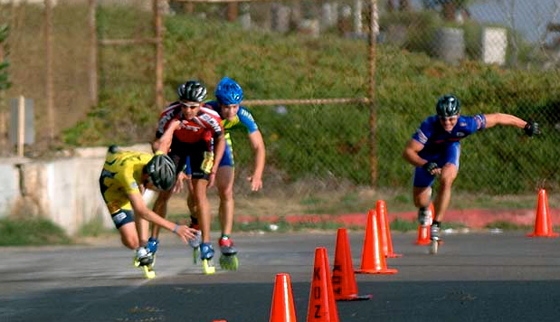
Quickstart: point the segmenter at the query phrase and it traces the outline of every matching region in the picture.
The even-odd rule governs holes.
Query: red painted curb
[[[463,209],[465,210],[450,210],[445,214],[444,222],[460,223],[470,228],[483,228],[492,223],[501,222],[508,222],[517,225],[531,226],[535,224],[536,211],[534,209],[514,210]],[[365,226],[367,218],[367,213],[352,213],[350,214],[333,215],[325,214],[308,214],[279,216],[275,215],[269,216],[237,216],[235,221],[239,223],[247,222],[246,223],[258,221],[268,223],[276,223],[280,221],[284,221],[288,223],[320,223],[327,222],[338,223],[345,226]],[[388,218],[390,222],[398,218],[407,221],[416,221],[417,211],[410,212],[388,213]],[[560,225],[560,209],[550,209],[550,214],[552,225]]]

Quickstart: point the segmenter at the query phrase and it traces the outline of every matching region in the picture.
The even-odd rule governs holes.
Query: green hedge
[[[453,92],[461,98],[464,114],[502,112],[538,120],[545,133],[541,138],[526,139],[520,130],[508,128],[494,129],[476,135],[464,141],[460,177],[456,189],[493,193],[513,193],[524,191],[546,178],[550,182],[558,182],[556,171],[558,132],[555,128],[558,118],[560,88],[556,71],[508,70],[469,61],[453,68],[422,53],[414,53],[388,45],[381,45],[377,48],[375,105],[377,109],[376,139],[379,177],[378,185],[382,187],[406,187],[410,184],[412,169],[401,157],[403,146],[423,119],[434,112],[435,101],[442,93]],[[176,86],[187,79],[196,78],[206,83],[211,94],[216,82],[225,75],[235,78],[243,85],[247,99],[289,99],[367,97],[368,78],[367,43],[359,39],[345,39],[331,35],[313,38],[244,31],[234,24],[207,22],[194,17],[177,16],[166,18],[165,60],[166,98],[174,100]],[[275,106],[250,106],[259,123],[267,145],[269,168],[284,173],[285,180],[294,181],[303,178],[338,178],[365,185],[370,184],[370,152],[369,106],[356,104],[286,106],[286,113]],[[90,111],[87,118],[65,132],[65,141],[72,145],[106,145],[110,143],[128,144],[151,139],[160,107],[149,106],[153,100],[150,52],[147,48],[103,48],[101,103]],[[101,31],[107,38],[122,22],[118,11],[100,10]],[[251,161],[251,150],[243,141],[245,133],[236,133],[237,164],[246,165]]]

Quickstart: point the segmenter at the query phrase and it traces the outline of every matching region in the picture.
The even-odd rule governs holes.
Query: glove
[[[204,173],[209,174],[211,173],[212,168],[214,164],[214,153],[212,152],[204,152],[204,157],[203,161],[201,165],[201,169]]]
[[[437,163],[433,162],[428,162],[421,167],[426,171],[431,174],[433,170],[437,169],[438,167]]]
[[[538,135],[541,133],[538,124],[533,120],[529,120],[525,126],[524,129],[525,134],[530,137],[534,135]]]

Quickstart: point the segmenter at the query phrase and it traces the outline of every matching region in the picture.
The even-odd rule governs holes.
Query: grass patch
[[[521,230],[525,231],[529,231],[533,228],[527,225],[518,225],[510,222],[502,221],[495,221],[497,222],[493,222],[486,225],[485,228],[490,229],[500,229],[506,231],[521,231]]]
[[[400,218],[395,218],[390,224],[390,229],[396,231],[406,232],[419,229],[418,228],[418,224],[416,221],[399,219]]]
[[[39,218],[35,218],[31,219],[0,219],[0,246],[32,246],[55,245],[67,245],[72,243],[71,239],[66,234],[63,229],[51,222],[51,221]]]
[[[98,217],[91,220],[85,224],[81,226],[78,232],[78,236],[85,237],[97,237],[114,233],[116,231],[113,229],[104,227],[102,219]]]

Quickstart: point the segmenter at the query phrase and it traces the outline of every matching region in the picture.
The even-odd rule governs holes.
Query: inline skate
[[[237,270],[239,265],[239,261],[237,255],[237,251],[232,240],[229,236],[223,236],[219,239],[219,243],[221,255],[219,262],[222,269],[229,270]]]

